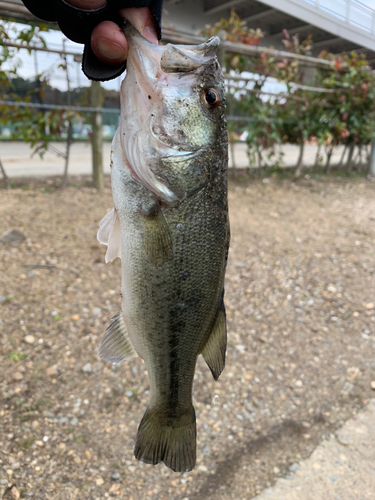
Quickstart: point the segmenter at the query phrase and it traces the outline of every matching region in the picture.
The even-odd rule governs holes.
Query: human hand
[[[128,45],[125,36],[118,25],[111,21],[103,21],[96,26],[92,32],[91,39],[91,48],[97,58],[107,64],[114,65],[118,65],[122,63],[127,59],[128,51]],[[120,16],[127,20],[149,41],[156,44],[158,43],[155,21],[150,11],[147,7],[141,7],[139,8],[127,8],[119,10]],[[79,9],[90,10],[98,9],[104,6],[106,0],[66,0],[67,3]]]

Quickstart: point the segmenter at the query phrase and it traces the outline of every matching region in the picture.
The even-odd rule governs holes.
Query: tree
[[[306,85],[304,67],[301,59],[310,53],[313,43],[311,35],[301,41],[298,34],[292,36],[284,29],[284,44],[285,50],[296,57],[283,56],[282,52],[268,49],[256,55],[247,56],[230,54],[225,56],[225,67],[228,80],[240,80],[242,71],[251,71],[254,77],[246,80],[245,86],[230,83],[229,101],[231,110],[236,110],[236,124],[230,123],[231,135],[236,130],[246,133],[250,162],[260,167],[277,165],[281,157],[277,154],[278,144],[299,144],[300,152],[295,171],[295,177],[301,177],[303,170],[303,158],[304,148],[307,141],[314,141],[318,144],[317,165],[321,148],[325,147],[327,159],[324,167],[326,172],[330,172],[332,155],[338,146],[346,146],[341,160],[342,165],[346,149],[349,150],[346,165],[348,170],[355,168],[360,169],[363,152],[374,138],[375,122],[375,76],[369,67],[364,55],[354,53],[338,55],[322,52],[317,59],[314,75],[310,75],[309,85]],[[222,39],[248,44],[257,44],[262,34],[259,30],[248,30],[238,16],[232,11],[230,18],[221,20],[212,27],[208,26],[204,32],[206,36],[221,33]],[[266,91],[265,86],[271,76],[285,85],[285,91],[278,94]],[[319,64],[319,59],[330,62],[328,65]],[[357,152],[357,166],[354,160],[355,147]]]
[[[72,118],[77,115],[73,112],[61,109],[54,109],[46,111],[34,107],[0,104],[0,125],[10,125],[13,129],[13,138],[28,143],[34,149],[33,154],[38,153],[41,157],[48,148],[50,141],[57,137],[61,137],[69,131]],[[14,82],[17,81],[20,61],[17,55],[18,49],[9,48],[6,43],[11,41],[21,43],[29,46],[30,44],[46,47],[46,43],[41,33],[49,30],[44,24],[36,25],[29,25],[19,31],[12,22],[0,21],[0,85],[2,89],[2,99],[19,103],[31,104],[37,92],[40,101],[49,81],[46,75],[38,75],[38,89],[26,90],[22,95],[16,94]],[[0,159],[0,169],[3,175],[7,187],[9,187],[9,179]]]

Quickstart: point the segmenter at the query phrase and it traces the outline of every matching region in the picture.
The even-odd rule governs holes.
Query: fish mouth
[[[220,37],[214,36],[199,45],[186,45],[182,46],[170,44],[162,46],[154,44],[145,39],[128,21],[125,21],[123,28],[124,33],[133,50],[137,52],[138,56],[150,56],[150,50],[158,60],[158,67],[154,66],[154,75],[156,79],[160,78],[160,72],[165,74],[174,73],[187,73],[196,70],[212,61],[216,58],[216,51],[220,44]],[[151,67],[149,64],[148,71],[149,76]]]

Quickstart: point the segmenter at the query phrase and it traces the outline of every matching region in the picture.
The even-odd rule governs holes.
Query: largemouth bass
[[[137,459],[150,464],[164,463],[174,471],[193,470],[196,459],[196,422],[192,399],[193,378],[198,355],[202,354],[216,380],[225,366],[226,324],[224,302],[224,277],[229,245],[229,231],[227,197],[227,136],[225,116],[225,90],[223,77],[216,56],[219,39],[215,37],[198,46],[154,45],[143,38],[131,25],[127,24],[124,29],[129,45],[127,72],[121,88],[121,120],[113,141],[111,157],[111,178],[114,207],[101,222],[98,234],[99,241],[107,245],[106,262],[122,257],[122,310],[113,320],[99,346],[98,355],[103,359],[115,363],[139,355],[144,361],[150,380],[150,403],[139,426],[134,452]]]

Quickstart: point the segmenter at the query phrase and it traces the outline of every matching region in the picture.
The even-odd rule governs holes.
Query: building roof
[[[203,0],[205,14],[208,16],[229,17],[230,9],[234,8],[240,17],[246,22],[249,27],[262,29],[266,34],[262,44],[278,46],[283,38],[283,30],[287,29],[291,35],[298,33],[302,39],[311,34],[313,38],[313,55],[318,55],[322,50],[326,49],[334,53],[349,52],[353,51],[366,53],[369,62],[373,65],[375,61],[375,11],[357,0],[343,0],[324,2],[317,0],[210,0]]]

